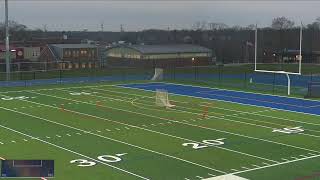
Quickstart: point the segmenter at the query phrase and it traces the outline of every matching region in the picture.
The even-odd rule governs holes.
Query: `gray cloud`
[[[174,29],[191,28],[192,24],[197,21],[218,22],[223,22],[229,25],[246,25],[258,22],[261,26],[265,26],[271,23],[272,18],[279,16],[285,16],[297,22],[302,21],[305,23],[309,23],[319,16],[318,12],[320,5],[320,1],[75,1],[39,1],[18,0],[14,1],[10,1],[10,18],[26,25],[31,28],[41,28],[46,24],[49,30],[80,30],[85,29],[94,30],[98,30],[102,21],[105,30],[118,31],[120,28],[120,24],[124,24],[125,30],[139,30],[149,28]],[[0,12],[4,12],[4,1],[1,1],[0,8]],[[4,20],[4,14],[0,13],[0,19]]]

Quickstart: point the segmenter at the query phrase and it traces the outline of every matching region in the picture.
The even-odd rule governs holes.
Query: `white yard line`
[[[72,153],[91,160],[95,162],[97,162],[101,164],[105,165],[126,173],[132,175],[141,179],[149,180],[149,178],[144,177],[128,171],[117,167],[106,163],[102,161],[98,160],[95,159],[85,155],[69,149],[63,147],[40,139],[27,134],[10,128],[2,125],[0,125],[1,128],[5,129],[18,134],[31,138],[48,145],[53,146],[59,149]]]
[[[198,143],[197,141],[189,139],[176,136],[164,133],[159,132],[144,128],[127,124],[126,123],[122,123],[105,118],[100,117],[98,116],[90,115],[85,113],[81,113],[76,111],[68,110],[69,111],[75,113],[84,115],[89,116],[111,122],[119,124],[136,128],[154,133],[155,133],[171,137],[182,140]],[[278,163],[278,161],[277,161],[262,157],[253,155],[251,154],[238,151],[230,149],[217,146],[213,146],[216,148],[221,149],[235,153],[251,157],[256,158],[262,160],[264,160],[275,163]],[[56,109],[60,109],[59,108],[52,106],[39,103],[33,102],[34,101],[22,100],[24,101],[32,103],[34,103],[49,107]],[[120,130],[119,128],[115,128],[116,130]]]
[[[212,101],[216,101],[230,103],[243,105],[248,106],[263,108],[271,109],[276,110],[287,112],[291,112],[295,113],[308,115],[320,117],[320,115],[309,113],[302,112],[290,110],[288,110],[276,108],[267,107],[263,106],[248,104],[236,102],[229,100],[224,100],[209,98],[200,97],[188,95],[184,95],[180,94],[171,93],[169,94],[180,96],[195,98],[200,99],[208,100]],[[128,87],[120,86],[123,88],[139,90],[151,92],[153,92],[155,91],[142,89],[140,88]]]
[[[258,116],[266,117],[271,118],[285,120],[287,121],[300,123],[305,124],[320,126],[320,124],[313,123],[301,121],[284,118],[260,114],[257,113],[260,113],[270,111],[272,111],[272,109],[269,109],[260,111],[252,112],[248,112],[236,110],[225,108],[218,107],[216,106],[210,107],[214,109],[219,109],[229,111],[237,112],[237,114],[223,115],[226,116],[231,116],[231,117],[242,114],[250,114]],[[132,93],[127,93],[115,91],[102,89],[96,88],[91,88],[94,89],[109,92],[111,92],[125,94],[134,96],[138,96],[147,98],[154,99],[154,97],[139,95]],[[182,107],[182,108],[199,111],[198,109],[190,108],[186,107]],[[175,101],[181,103],[183,102],[181,101]],[[246,119],[251,120],[253,119],[246,118]],[[271,123],[272,122],[265,122],[268,123],[272,124]],[[242,117],[237,117],[240,118],[245,119]],[[313,131],[315,130],[312,130],[308,129],[308,130]],[[212,117],[216,117],[214,116],[209,116]],[[279,124],[277,125],[281,125],[283,124]],[[288,125],[284,125],[282,126],[286,126]],[[316,131],[316,132],[320,132],[320,131]],[[273,124],[275,124],[276,123],[272,123]],[[141,104],[143,103],[138,103]],[[108,95],[110,95],[109,93]]]
[[[317,155],[308,157],[305,158],[297,159],[289,161],[279,163],[265,166],[255,168],[247,170],[235,172],[236,173],[230,173],[234,175],[243,173],[248,172],[254,171],[267,168],[274,167],[282,165],[284,165],[292,163],[301,161],[315,158],[320,157],[320,155]]]
[[[102,106],[103,107],[131,113],[141,115],[148,117],[150,117],[165,120],[169,122],[172,122],[182,124],[199,128],[204,129],[220,132],[227,134],[231,134],[237,136],[244,137],[261,141],[272,143],[289,147],[299,149],[317,153],[320,153],[319,151],[309,149],[292,145],[287,144],[269,140],[253,137],[236,133],[228,132],[229,131],[220,130],[212,128],[202,126],[173,120],[161,117],[151,115],[137,112],[112,107]],[[40,95],[51,97],[55,97],[55,98],[67,100],[71,101],[78,102],[91,105],[96,105],[94,104],[82,101],[66,98],[57,96],[40,93],[35,92],[31,92]],[[30,102],[34,103],[34,102],[26,100],[24,100],[22,101]]]
[[[111,84],[113,85],[107,84],[103,84],[105,85],[98,85],[90,86],[86,86],[80,85],[82,86],[72,86],[64,88],[45,88],[41,89],[43,88],[34,89],[30,91],[41,91],[54,90],[69,89],[87,88],[102,87],[111,86],[115,86],[120,85],[122,84]],[[0,94],[7,93],[27,92],[31,90],[17,90],[18,91],[10,91],[0,92]]]
[[[69,128],[75,130],[83,132],[87,134],[91,134],[91,135],[95,136],[115,142],[127,145],[142,150],[150,152],[156,154],[164,156],[190,164],[207,169],[221,173],[225,174],[227,173],[213,168],[209,167],[196,163],[180,158],[170,155],[152,150],[135,145],[122,141],[118,140],[108,137],[97,134],[81,129],[67,125],[53,121],[52,121],[48,119],[36,116],[18,111],[2,107],[0,107],[0,109],[1,109],[13,112],[20,114],[38,119],[54,124]],[[22,101],[30,102],[32,101],[23,100]],[[40,138],[35,138],[38,139]]]

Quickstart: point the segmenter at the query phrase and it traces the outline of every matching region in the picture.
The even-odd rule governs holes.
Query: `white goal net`
[[[170,103],[168,95],[168,92],[165,90],[161,89],[157,89],[156,92],[156,105],[162,107],[171,108],[176,106],[172,104],[170,104]]]
[[[154,81],[163,80],[163,69],[161,68],[155,68],[155,72],[154,75],[151,80]]]

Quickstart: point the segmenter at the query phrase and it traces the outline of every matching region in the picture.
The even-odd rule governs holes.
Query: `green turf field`
[[[170,96],[170,100],[177,106],[171,110],[155,106],[155,93],[139,90],[121,88],[111,84],[93,84],[89,85],[33,87],[29,89],[17,88],[13,89],[8,88],[0,92],[0,159],[51,159],[55,161],[55,180],[119,180],[142,179],[171,180],[198,180],[227,174],[231,174],[253,180],[283,180],[306,179],[319,179],[320,165],[320,117],[256,107],[217,101],[212,101],[182,96]],[[287,134],[279,132],[273,132],[273,129],[303,127],[305,132],[297,134]],[[206,108],[208,108],[208,116],[206,116]]]

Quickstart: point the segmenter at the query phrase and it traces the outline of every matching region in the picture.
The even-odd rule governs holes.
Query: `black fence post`
[[[273,77],[273,94],[275,94],[275,84],[276,74],[274,72]]]
[[[59,82],[61,85],[62,81],[62,70],[60,68],[59,73]]]
[[[221,85],[221,66],[219,64],[218,69],[218,75],[219,81],[219,85]]]
[[[247,86],[247,73],[245,71],[244,76],[244,87],[246,90]]]
[[[177,79],[176,78],[176,65],[174,65],[173,72],[173,80]]]

